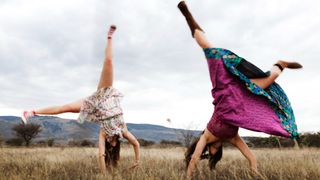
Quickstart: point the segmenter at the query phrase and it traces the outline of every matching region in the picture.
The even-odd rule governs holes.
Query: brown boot
[[[284,68],[295,69],[299,69],[303,67],[302,65],[296,62],[291,62],[279,60],[277,63],[277,64],[274,65],[278,66],[282,71]],[[281,67],[281,68],[279,67],[280,65]]]
[[[195,30],[197,29],[203,31],[194,19],[191,13],[190,13],[186,4],[184,1],[181,1],[178,5],[178,7],[183,15],[184,15],[189,26],[192,34],[192,37],[194,37]]]

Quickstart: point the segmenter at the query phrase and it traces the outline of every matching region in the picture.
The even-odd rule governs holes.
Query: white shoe
[[[23,112],[21,117],[24,124],[27,124],[27,122],[29,118],[34,116],[35,115],[34,111],[25,111]]]

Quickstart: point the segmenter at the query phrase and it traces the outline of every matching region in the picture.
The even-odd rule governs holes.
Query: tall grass
[[[180,179],[184,177],[185,167],[183,160],[184,149],[180,148],[157,148],[141,149],[141,163],[139,167],[133,170],[127,170],[133,162],[133,153],[131,148],[126,147],[121,149],[121,159],[117,169],[105,176],[100,174],[97,164],[97,148],[0,148],[0,179],[84,179],[147,179]],[[223,159],[219,162],[215,171],[210,171],[207,165],[207,161],[201,161],[198,166],[195,174],[194,179],[290,179],[309,179],[313,180],[320,179],[320,150],[316,149],[291,150],[259,149],[254,151],[258,161],[258,166],[261,177],[250,172],[246,159],[236,150],[227,148],[224,152]]]

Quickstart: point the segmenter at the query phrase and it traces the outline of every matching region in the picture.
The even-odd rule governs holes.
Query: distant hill
[[[29,121],[33,123],[40,124],[42,128],[41,132],[38,136],[36,140],[45,140],[49,138],[54,138],[56,142],[66,143],[70,140],[79,140],[86,139],[94,141],[98,140],[99,125],[95,124],[96,123],[85,122],[81,124],[74,120],[70,119],[63,119],[58,117],[52,116],[35,116]],[[184,132],[188,130],[168,128],[163,126],[148,124],[137,124],[127,123],[127,126],[130,132],[134,134],[138,138],[156,142],[160,142],[162,140],[179,141],[180,136],[181,132]],[[21,123],[21,118],[14,116],[0,116],[0,132],[1,136],[5,139],[9,139],[14,137],[13,131],[10,129],[16,124]],[[199,135],[200,131],[189,131],[195,135]]]

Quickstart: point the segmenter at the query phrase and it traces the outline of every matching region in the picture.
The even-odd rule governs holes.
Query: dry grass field
[[[97,166],[97,148],[0,148],[0,180],[14,179],[80,179],[146,179],[181,179],[185,171],[183,160],[184,149],[180,148],[141,148],[141,165],[137,168],[133,170],[128,170],[132,162],[133,154],[131,148],[126,147],[121,150],[121,158],[119,167],[109,174],[105,176],[101,175]],[[258,166],[261,176],[253,175],[248,168],[248,163],[238,150],[228,149],[224,151],[223,158],[217,167],[216,171],[210,171],[207,166],[207,161],[203,160],[198,166],[198,170],[195,174],[194,179],[286,179],[296,179],[298,180],[309,179],[313,180],[320,179],[320,149],[314,149],[293,150],[289,149],[278,150],[272,149],[258,149],[253,151],[258,160]]]

